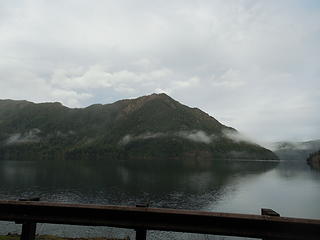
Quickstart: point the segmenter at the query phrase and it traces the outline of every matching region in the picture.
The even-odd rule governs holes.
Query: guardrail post
[[[20,240],[33,240],[35,239],[36,231],[36,224],[38,223],[32,222],[23,222],[22,225],[22,231],[20,236]],[[40,201],[40,198],[36,197],[38,198],[23,199],[19,199],[19,201]]]
[[[147,232],[147,230],[142,228],[139,228],[135,229],[136,233],[136,240],[146,240]],[[142,208],[146,208],[149,207],[149,202],[147,203],[136,204],[136,207]]]
[[[30,222],[25,222],[27,223],[23,223],[22,228],[21,237],[20,235],[20,240],[33,240],[35,239],[36,231],[36,223]]]
[[[280,217],[280,214],[271,209],[263,208],[261,210],[261,215],[267,216],[271,216]],[[273,238],[272,239],[268,238],[264,238],[261,240],[278,240]]]
[[[136,233],[136,240],[146,240],[147,232],[145,229],[135,229]]]
[[[275,216],[280,217],[280,214],[271,209],[263,208],[261,210],[261,215],[270,216]]]

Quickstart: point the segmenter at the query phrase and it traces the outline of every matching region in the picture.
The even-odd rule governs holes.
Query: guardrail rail
[[[270,209],[261,209],[261,215],[238,214],[184,210],[153,208],[141,205],[136,207],[126,206],[116,206],[77,204],[56,203],[36,201],[0,201],[0,220],[5,221],[13,221],[22,225],[21,240],[33,240],[35,237],[37,223],[47,223],[92,226],[107,226],[111,227],[136,229],[136,240],[145,240],[147,237],[147,231],[152,230],[182,232],[245,237],[268,239],[299,240],[305,239],[312,240],[320,240],[320,220],[310,219],[280,217],[279,214]]]

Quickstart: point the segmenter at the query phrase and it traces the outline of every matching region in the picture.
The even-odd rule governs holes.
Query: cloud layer
[[[31,143],[38,142],[40,141],[40,137],[38,136],[41,131],[40,129],[34,128],[22,134],[23,133],[17,133],[10,135],[6,141],[7,146],[8,145],[24,143]]]
[[[0,12],[0,98],[25,99],[38,102],[49,101],[59,101],[68,106],[75,107],[86,106],[93,103],[108,103],[124,98],[129,98],[156,92],[165,92],[185,104],[201,108],[225,124],[233,126],[251,137],[264,141],[289,139],[294,140],[306,140],[320,137],[320,100],[320,44],[320,5],[318,1],[300,1],[296,0],[272,1],[222,1],[218,0],[188,1],[162,1],[157,3],[144,0],[132,1],[121,0],[117,1],[79,0],[45,2],[38,0],[31,1],[3,0]]]
[[[200,130],[194,130],[190,131],[169,132],[163,133],[165,132],[155,132],[157,133],[147,132],[142,134],[136,135],[127,134],[120,140],[119,144],[124,145],[125,145],[133,141],[141,140],[158,138],[167,137],[177,137],[186,139],[195,142],[203,143],[208,144],[212,142],[215,138],[215,136],[213,135],[209,135],[205,132]]]
[[[150,139],[166,137],[177,137],[186,139],[190,141],[201,143],[209,144],[214,142],[214,141],[219,138],[217,136],[213,134],[209,134],[201,130],[187,130],[189,131],[167,132],[147,132],[142,134],[136,135],[128,134],[123,137],[120,141],[119,144],[121,145],[125,145],[133,141]],[[228,130],[224,130],[226,131],[223,131],[222,136],[231,140],[235,142],[246,142],[253,143],[253,141],[247,137],[242,134],[238,132]]]

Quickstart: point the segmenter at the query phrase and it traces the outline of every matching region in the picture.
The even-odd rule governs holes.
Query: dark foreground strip
[[[266,216],[242,214],[237,214],[197,211],[165,209],[142,207],[114,206],[96,205],[70,204],[24,201],[0,201],[0,220],[9,221],[14,221],[18,223],[49,223],[79,225],[94,226],[105,226],[135,229],[140,232],[146,230],[154,230],[210,234],[232,236],[251,237],[269,239],[299,239],[320,240],[320,220],[279,217],[280,216]]]

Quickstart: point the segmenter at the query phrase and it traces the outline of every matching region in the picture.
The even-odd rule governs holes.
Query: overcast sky
[[[94,103],[109,103],[125,98],[132,98],[156,92],[164,92],[184,104],[202,109],[224,124],[231,126],[259,141],[298,140],[320,139],[320,1],[283,0],[261,1],[220,1],[208,0],[200,1],[103,0],[57,0],[53,1],[35,0],[1,0],[0,9],[0,99],[24,99],[35,102],[58,101],[69,107],[84,107]]]

